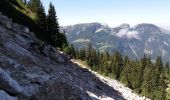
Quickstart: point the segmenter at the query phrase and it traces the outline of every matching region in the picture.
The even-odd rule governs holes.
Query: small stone
[[[25,33],[29,33],[30,32],[29,28],[25,27],[24,26],[24,31]]]
[[[12,27],[12,25],[10,21],[6,21],[5,25],[6,23],[6,28],[11,29]]]

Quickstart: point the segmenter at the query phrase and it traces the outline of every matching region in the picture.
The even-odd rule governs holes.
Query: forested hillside
[[[108,52],[104,53],[101,53],[94,50],[90,44],[87,49],[85,49],[75,50],[73,46],[67,50],[66,50],[68,54],[69,54],[75,59],[80,59],[83,61],[87,62],[89,68],[105,76],[108,76],[114,79],[118,80],[123,83],[128,87],[132,89],[137,93],[144,96],[151,98],[153,100],[163,100],[167,99],[166,96],[167,85],[169,82],[170,73],[169,72],[170,70],[169,63],[164,64],[161,58],[162,57],[157,57],[156,62],[151,61],[151,58],[144,55],[144,57],[139,60],[131,60],[127,57],[129,56],[124,57],[118,52],[117,52],[112,55],[111,56]]]

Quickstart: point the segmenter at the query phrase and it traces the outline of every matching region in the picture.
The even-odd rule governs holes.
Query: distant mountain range
[[[113,53],[111,52],[119,51],[122,55],[126,55],[133,59],[137,58],[141,58],[145,54],[152,57],[154,60],[157,56],[161,56],[165,61],[169,61],[170,59],[170,31],[167,30],[157,26],[153,24],[146,24],[146,23],[135,25],[137,26],[132,27],[131,28],[129,24],[123,24],[118,27],[112,28],[111,29],[108,25],[104,25],[99,23],[90,23],[86,24],[79,24],[62,27],[62,30],[65,30],[68,41],[72,44],[77,48],[86,48],[89,43],[91,43],[93,47],[94,48],[99,51],[104,52],[109,51],[107,52]]]

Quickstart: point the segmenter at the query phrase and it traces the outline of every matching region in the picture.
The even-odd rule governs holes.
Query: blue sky
[[[71,25],[79,23],[86,23],[95,22],[106,23],[110,26],[118,25],[124,23],[134,24],[141,23],[153,23],[166,22],[170,21],[170,0],[43,0],[42,1],[47,11],[47,9],[50,1],[53,3],[56,8],[58,19],[59,17],[59,22],[61,26]]]

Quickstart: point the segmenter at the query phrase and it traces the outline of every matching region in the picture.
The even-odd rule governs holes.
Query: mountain
[[[62,27],[62,30],[65,30],[68,41],[72,44],[77,48],[86,48],[89,43],[92,44],[93,48],[99,51],[104,52],[108,51],[111,53],[117,51],[119,51],[121,54],[126,55],[133,59],[137,58],[141,58],[145,54],[149,56],[154,60],[157,56],[161,56],[165,62],[170,60],[170,51],[170,39],[169,41],[170,36],[169,31],[159,27],[153,24],[146,24],[148,23],[139,24],[133,27],[131,27],[127,24],[123,24],[118,27],[112,28],[108,27],[107,25],[103,25],[99,23],[89,23],[87,24],[80,24]]]

